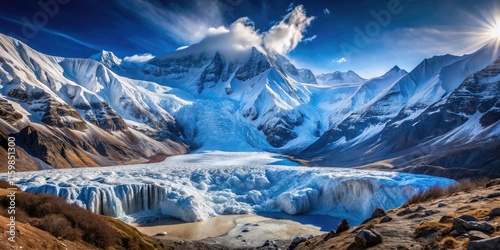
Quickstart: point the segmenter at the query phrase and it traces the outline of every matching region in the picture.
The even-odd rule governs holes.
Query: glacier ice
[[[160,163],[100,168],[88,168],[65,170],[52,170],[18,173],[17,185],[29,192],[54,194],[71,203],[75,203],[96,213],[117,217],[126,220],[139,219],[148,211],[154,214],[178,218],[184,221],[200,221],[217,215],[265,212],[285,212],[290,214],[313,213],[349,218],[353,223],[358,223],[370,215],[378,207],[389,209],[402,205],[412,195],[431,186],[453,184],[453,180],[422,175],[335,168],[317,168],[301,167],[274,154],[258,152],[231,153],[214,151],[172,157]],[[3,174],[0,178],[7,178]]]

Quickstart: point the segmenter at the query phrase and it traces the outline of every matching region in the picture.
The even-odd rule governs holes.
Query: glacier
[[[20,172],[17,176],[17,185],[27,192],[53,194],[96,213],[116,217],[126,221],[140,221],[152,216],[165,216],[177,218],[186,221],[198,221],[219,215],[267,212],[284,212],[290,214],[318,214],[346,218],[354,225],[370,216],[375,208],[391,209],[400,206],[411,196],[432,186],[445,186],[453,184],[453,180],[422,175],[338,168],[324,168],[302,167],[276,154],[264,152],[239,152],[205,151],[192,154],[171,157],[163,162],[157,163],[99,168],[91,168],[48,170],[32,172]],[[0,179],[6,179],[7,175],[3,174]]]

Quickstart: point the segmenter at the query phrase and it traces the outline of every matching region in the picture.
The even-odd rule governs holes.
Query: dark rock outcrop
[[[350,229],[350,226],[347,220],[345,219],[343,219],[338,225],[336,230],[335,230],[337,234],[344,232]]]
[[[245,81],[250,79],[262,73],[271,67],[270,63],[262,53],[258,51],[255,47],[252,47],[251,53],[249,58],[246,63],[237,70],[235,74],[235,78],[241,81]]]
[[[473,241],[470,242],[467,248],[467,250],[495,250],[500,249],[500,236],[499,236],[492,238],[488,239]]]
[[[362,229],[356,235],[354,241],[357,246],[366,248],[367,247],[372,247],[382,243],[382,237],[378,232],[374,230],[370,230]]]

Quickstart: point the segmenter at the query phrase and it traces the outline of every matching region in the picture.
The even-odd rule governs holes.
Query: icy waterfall
[[[127,219],[136,218],[132,214],[145,211],[155,214],[174,217],[186,221],[200,221],[216,215],[264,212],[285,212],[289,214],[309,213],[345,217],[358,222],[366,218],[378,207],[389,209],[402,205],[408,198],[420,191],[436,185],[443,186],[453,184],[452,180],[421,175],[333,168],[311,168],[261,164],[258,160],[255,165],[248,165],[238,162],[220,161],[226,164],[216,164],[209,161],[188,159],[184,161],[171,160],[163,163],[116,167],[42,171],[18,174],[18,185],[28,192],[54,194],[71,203],[75,203],[96,213]]]

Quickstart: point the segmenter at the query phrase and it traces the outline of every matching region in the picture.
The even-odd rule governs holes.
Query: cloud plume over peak
[[[226,52],[230,52],[225,54],[235,53],[244,51],[248,51],[252,47],[258,47],[263,48],[269,51],[276,52],[282,54],[286,54],[293,50],[301,41],[309,42],[315,39],[315,35],[308,38],[304,38],[303,34],[314,19],[316,17],[308,17],[302,5],[299,5],[291,10],[288,14],[284,16],[282,20],[273,26],[266,32],[262,33],[255,29],[254,24],[248,17],[243,17],[238,19],[228,27],[224,26],[214,27],[208,28],[204,39],[198,43],[190,46],[190,51],[200,51],[204,50]]]
[[[293,50],[303,39],[303,34],[311,23],[316,17],[308,17],[304,8],[302,5],[299,5],[286,15],[282,21],[272,27],[269,31],[264,34],[264,45],[268,50],[275,51],[281,54],[286,54]]]

